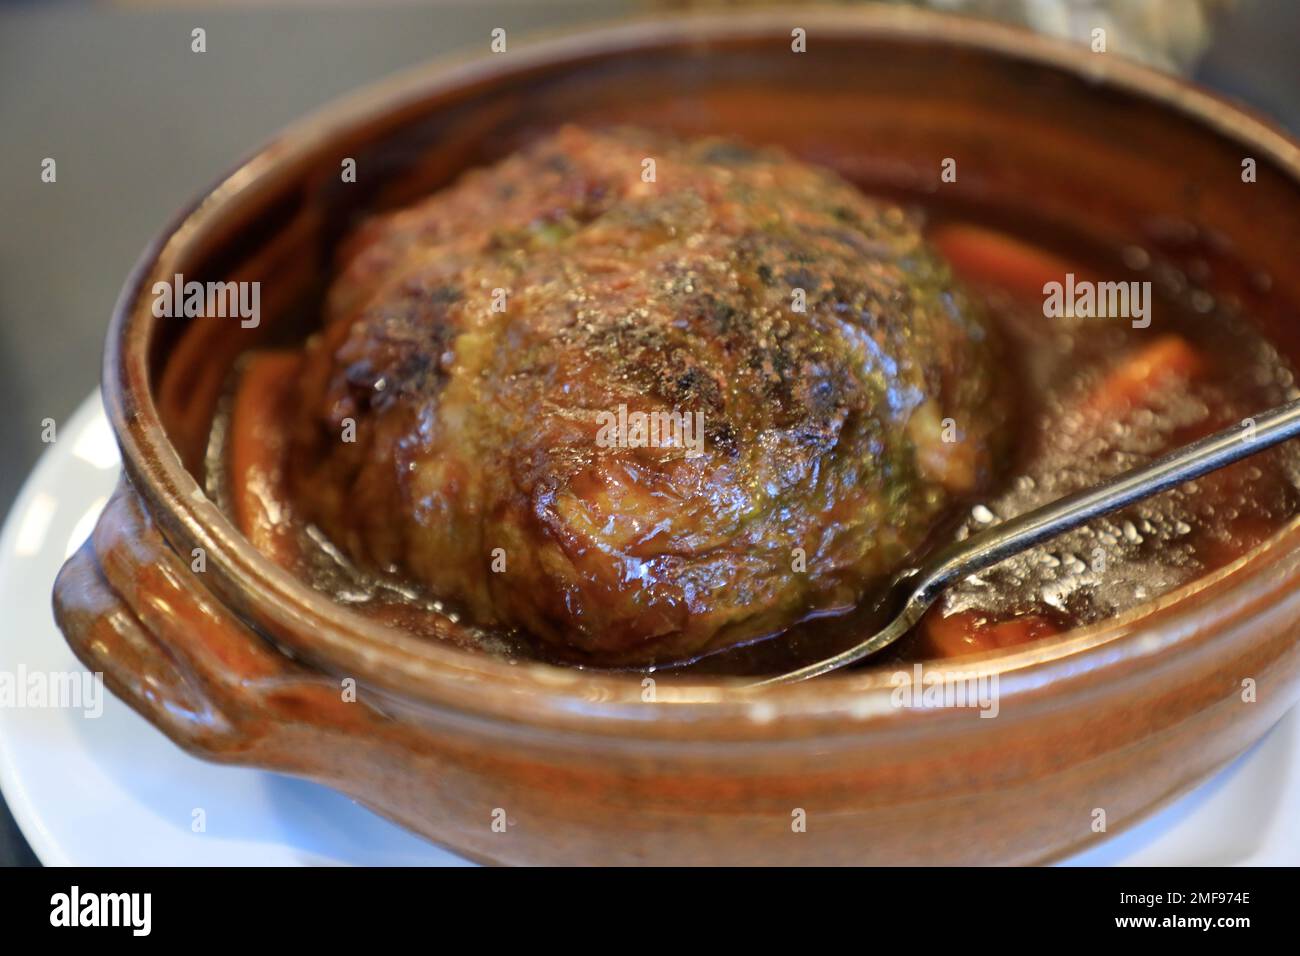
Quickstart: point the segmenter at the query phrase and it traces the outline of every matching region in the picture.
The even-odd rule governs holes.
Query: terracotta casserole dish
[[[1026,864],[1053,860],[1102,840],[1208,777],[1258,739],[1295,703],[1300,674],[1300,530],[1295,522],[1223,569],[1114,619],[1025,646],[961,659],[961,670],[999,679],[996,720],[970,709],[895,707],[889,670],[877,667],[762,692],[720,679],[644,679],[496,659],[386,628],[306,586],[259,554],[201,489],[212,416],[233,363],[248,349],[294,339],[310,328],[337,243],[362,212],[400,206],[564,123],[621,123],[781,145],[863,184],[922,193],[937,189],[943,157],[961,157],[961,177],[942,187],[972,206],[1032,212],[1117,244],[1139,240],[1176,262],[1191,253],[1171,239],[1170,222],[1190,222],[1215,239],[1214,275],[1286,356],[1300,362],[1300,324],[1285,303],[1300,302],[1300,147],[1268,125],[1172,77],[1001,27],[889,9],[833,12],[790,11],[627,24],[399,77],[295,126],[219,182],[159,236],[126,282],[109,330],[102,389],[126,472],[92,537],[66,564],[54,588],[56,619],[81,660],[181,747],[208,759],[298,774],[337,788],[414,831],[477,860],[513,864]],[[180,272],[190,279],[262,281],[262,323],[254,330],[227,319],[155,319],[148,290]],[[791,52],[792,28],[807,30],[808,53]],[[357,183],[339,182],[344,159],[357,160]],[[1242,182],[1243,158],[1257,163],[1257,182]],[[1266,296],[1251,276],[1273,276]]]

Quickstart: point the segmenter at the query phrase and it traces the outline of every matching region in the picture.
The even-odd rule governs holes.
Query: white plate
[[[423,841],[325,787],[268,772],[209,764],[188,756],[117,699],[107,694],[100,717],[91,719],[80,710],[0,706],[0,787],[21,829],[43,863],[54,865],[159,865],[466,864],[464,860]],[[117,479],[118,454],[97,395],[90,398],[62,428],[20,494],[0,536],[0,673],[79,673],[83,671],[53,623],[48,594],[59,566],[87,535]],[[1295,709],[1258,745],[1209,782],[1139,825],[1068,861],[1079,864],[1212,865],[1229,864],[1294,865],[1300,863],[1300,730]],[[195,810],[203,810],[205,831],[194,833]]]

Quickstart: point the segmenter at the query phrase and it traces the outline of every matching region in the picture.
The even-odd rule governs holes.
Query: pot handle
[[[171,549],[125,477],[104,510],[90,539],[65,563],[54,585],[54,616],[77,657],[93,671],[102,673],[108,687],[183,748],[208,759],[250,764],[325,778],[340,749],[367,737],[383,739],[395,723],[364,703],[344,699],[340,682],[294,663],[219,602],[185,561]]]

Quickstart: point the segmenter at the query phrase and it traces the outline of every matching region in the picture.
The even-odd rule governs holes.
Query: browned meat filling
[[[755,151],[721,140],[682,142],[638,131],[597,132],[568,127],[493,167],[475,172],[420,204],[366,224],[350,242],[329,298],[326,328],[308,346],[289,473],[294,503],[357,563],[411,577],[482,625],[518,628],[565,657],[607,665],[680,660],[774,633],[812,614],[851,606],[922,543],[948,504],[980,485],[996,457],[990,441],[1005,417],[994,384],[993,350],[981,315],[902,209],[864,196],[837,176],[773,151]]]

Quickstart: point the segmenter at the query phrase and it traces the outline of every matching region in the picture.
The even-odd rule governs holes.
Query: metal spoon
[[[1149,463],[983,530],[938,551],[921,566],[904,571],[895,578],[894,589],[911,586],[899,612],[882,629],[844,651],[794,670],[755,682],[753,687],[792,683],[826,674],[876,653],[909,632],[948,585],[1098,517],[1218,469],[1300,434],[1300,398],[1245,420],[1240,424],[1194,442]]]

